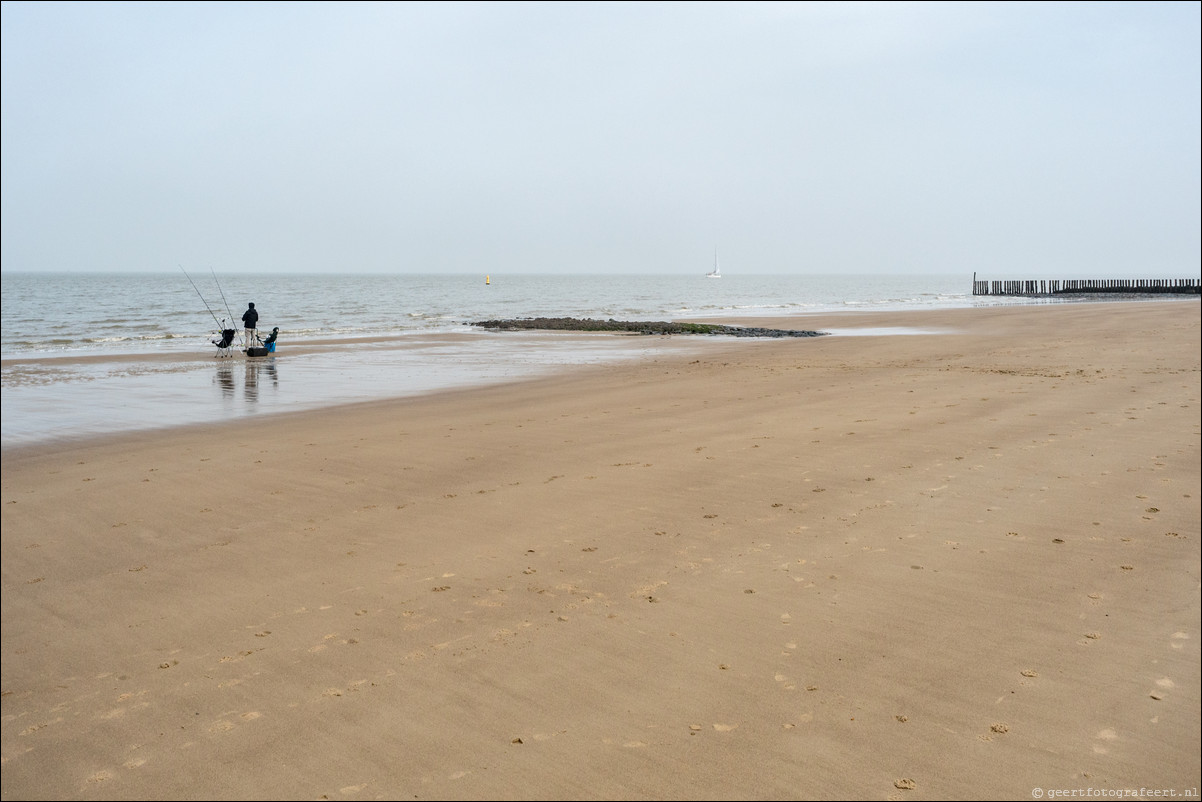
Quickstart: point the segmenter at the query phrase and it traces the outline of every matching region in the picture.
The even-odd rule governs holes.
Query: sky
[[[181,266],[225,272],[700,274],[711,269],[717,250],[723,274],[978,274],[981,279],[1092,277],[1197,278],[1200,273],[1202,201],[1202,2],[545,2],[4,2],[0,4],[2,137],[0,269],[7,271],[175,271]]]

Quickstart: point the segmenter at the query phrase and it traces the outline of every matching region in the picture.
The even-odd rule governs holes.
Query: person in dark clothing
[[[245,347],[252,347],[254,343],[258,318],[258,313],[255,308],[255,304],[251,302],[242,317],[245,331]]]

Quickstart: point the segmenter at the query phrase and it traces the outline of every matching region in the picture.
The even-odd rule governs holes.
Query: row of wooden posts
[[[1202,294],[1202,286],[1199,279],[1110,279],[1030,280],[977,280],[975,272],[973,278],[973,295],[1011,295],[1034,296],[1070,293],[1178,294]]]

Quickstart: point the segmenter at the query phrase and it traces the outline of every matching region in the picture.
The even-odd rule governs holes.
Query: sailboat
[[[711,278],[721,278],[721,276],[717,252],[715,247],[714,269],[706,274],[706,277]]]

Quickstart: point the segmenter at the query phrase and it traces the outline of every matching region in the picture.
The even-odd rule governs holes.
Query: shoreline
[[[1029,798],[1033,789],[1195,788],[1199,782],[1200,673],[1200,307],[1112,303],[859,313],[804,318],[806,328],[913,329],[941,334],[721,342],[550,372],[536,378],[284,414],[3,451],[2,791],[5,798],[103,799],[217,798],[648,799]]]
[[[600,362],[635,360],[659,350],[687,350],[688,344],[650,338],[622,338],[580,333],[531,332],[518,335],[467,332],[328,340],[287,347],[266,358],[160,353],[139,355],[40,357],[6,361],[3,451],[149,430],[164,431],[180,426],[213,425],[244,418],[264,419],[284,414],[522,380]]]
[[[675,351],[713,351],[722,335],[653,335],[536,330],[517,332],[483,331],[465,324],[462,331],[316,340],[284,345],[278,354],[264,358],[156,351],[134,354],[15,357],[3,360],[5,375],[3,450],[22,449],[56,441],[67,444],[89,438],[147,430],[165,431],[180,425],[212,425],[232,419],[263,417],[526,379],[593,364],[651,358]],[[700,317],[688,323],[754,329],[815,330],[824,335],[867,337],[956,332],[954,323],[926,325],[925,321],[983,320],[1000,310],[1032,308],[1024,303],[932,310],[846,310],[801,314]],[[1147,301],[1098,301],[1121,306]],[[770,338],[752,338],[758,345]]]

